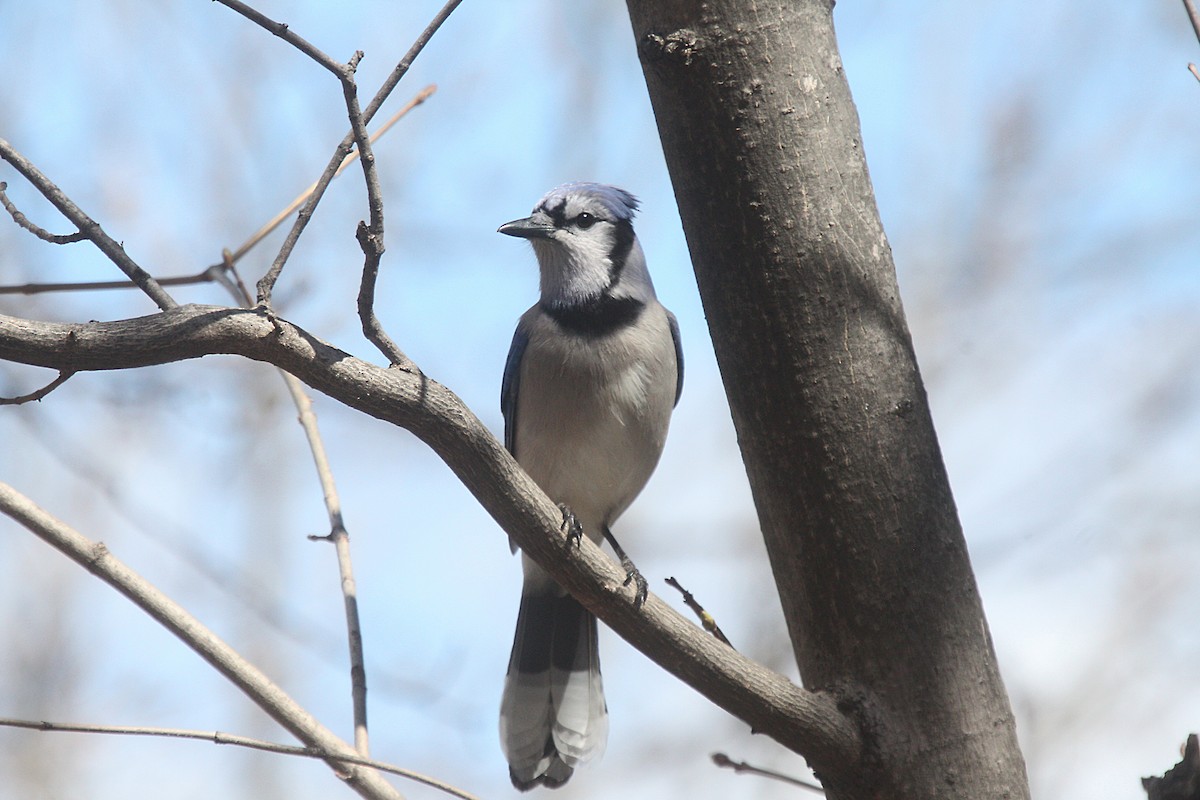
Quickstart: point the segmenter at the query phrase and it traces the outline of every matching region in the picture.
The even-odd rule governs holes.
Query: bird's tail
[[[522,596],[513,647],[501,701],[500,734],[502,747],[510,767],[510,776],[514,786],[523,792],[541,784],[552,789],[566,783],[578,764],[601,755],[606,743],[608,723],[599,665],[597,621],[594,615],[552,583]]]

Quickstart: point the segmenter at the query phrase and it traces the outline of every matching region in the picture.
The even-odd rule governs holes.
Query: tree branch
[[[189,613],[112,555],[102,543],[94,543],[39,508],[9,485],[0,482],[0,510],[117,590],[176,636],[240,689],[272,718],[309,747],[328,754],[324,760],[362,796],[374,800],[397,800],[401,796],[376,773],[351,763],[359,756],[352,747],[322,725],[256,667],[248,662]],[[352,760],[340,759],[341,754]]]
[[[342,78],[347,70],[347,65],[338,62],[292,31],[286,23],[276,22],[257,10],[237,0],[215,0],[248,19],[291,45],[337,77]]]
[[[705,630],[725,644],[732,647],[731,643],[718,625],[714,616],[707,611],[695,598],[693,594],[684,587],[673,577],[667,577],[666,583],[676,589],[681,593],[684,604],[697,616]]]
[[[383,251],[382,237],[361,221],[356,231],[356,238],[364,254],[364,264],[357,302],[357,306],[364,336],[387,357],[391,366],[410,371],[416,370],[416,366],[400,349],[385,331],[374,310],[375,292],[380,262]]]
[[[347,636],[351,673],[352,706],[355,748],[364,756],[369,754],[367,702],[367,685],[361,625],[349,543],[349,534],[344,524],[340,503],[332,471],[312,407],[312,403],[299,379],[284,370],[279,370],[295,406],[311,452],[331,525],[331,532],[325,537],[312,537],[328,540],[335,546],[347,626]]]
[[[62,245],[82,241],[86,239],[83,233],[78,231],[72,234],[60,235],[53,234],[37,225],[28,219],[26,215],[19,210],[6,194],[7,186],[5,182],[0,181],[0,203],[9,214],[17,225],[32,233],[40,239],[49,243]]]
[[[351,130],[340,142],[324,171],[314,186],[310,196],[301,209],[280,250],[268,271],[257,283],[258,302],[269,307],[272,291],[285,264],[329,184],[338,172],[341,163],[351,152],[356,134]],[[424,30],[390,74],[361,115],[363,124],[368,124],[410,67],[412,63],[428,42],[462,0],[449,0]]]
[[[169,728],[117,726],[67,723],[0,718],[0,726],[48,732],[67,732],[114,735],[164,737],[209,741],[219,745],[229,745],[273,753],[326,760],[334,757],[334,754],[309,747],[292,746],[219,731],[205,731]],[[394,765],[364,757],[342,754],[337,756],[338,761],[365,766],[419,782],[464,800],[479,800],[474,795],[431,777]]]
[[[565,548],[559,509],[518,466],[509,453],[453,393],[426,375],[378,367],[332,347],[283,319],[269,318],[262,311],[190,305],[157,315],[122,321],[67,324],[31,321],[0,315],[0,358],[27,364],[77,371],[136,368],[217,354],[239,355],[283,368],[315,389],[356,410],[411,431],[438,454],[520,548],[550,572],[568,590],[636,648],[721,707],[803,756],[817,769],[836,762],[843,770],[861,759],[862,740],[856,726],[828,693],[807,691],[715,640],[652,594],[639,612],[623,587],[624,573],[590,541]]]
[[[744,761],[735,761],[723,753],[713,753],[711,759],[715,765],[719,767],[732,769],[735,773],[755,775],[769,778],[810,790],[819,794],[825,793],[822,787],[803,780],[774,771],[752,765]]]
[[[1198,41],[1200,41],[1200,13],[1192,0],[1183,0],[1183,4],[1187,13]]]
[[[283,220],[298,209],[312,194],[316,188],[315,182],[294,199],[291,203],[265,224],[234,251],[228,255],[228,260],[235,263],[245,256],[248,252],[281,224]],[[436,91],[436,85],[430,84],[424,88],[373,133],[369,138],[373,144],[411,110],[425,101]],[[357,157],[357,150],[348,154],[335,172],[334,178],[340,176]]]
[[[34,283],[0,286],[0,294],[14,294],[29,295],[53,292],[76,291],[88,291],[137,288],[136,284],[127,280],[107,281],[47,283]],[[196,274],[183,276],[161,277],[155,279],[161,287],[178,286],[217,282],[222,284],[226,281],[224,264],[215,264]]]
[[[348,534],[344,524],[338,492],[311,401],[301,381],[283,369],[276,368],[291,398],[311,453],[329,519],[331,532],[326,537],[309,537],[331,541],[335,546],[347,628],[355,748],[364,758],[370,754],[367,716],[367,684],[362,633]],[[234,279],[226,277],[225,284],[235,299],[239,300],[244,308],[251,308],[252,301],[230,253],[226,249],[223,265],[216,265],[212,269],[223,266]]]
[[[363,111],[363,119],[366,124],[371,121],[432,37],[463,0],[448,0],[414,42],[408,51],[397,64]]]
[[[0,156],[11,165],[70,221],[76,226],[81,234],[96,245],[116,266],[163,310],[174,308],[178,305],[153,277],[128,256],[121,244],[107,235],[99,224],[86,214],[35,166],[17,151],[5,140],[0,137]]]
[[[1197,38],[1200,42],[1200,13],[1192,0],[1183,0],[1183,4]],[[1200,71],[1194,63],[1188,63],[1188,70],[1200,81]]]
[[[358,608],[358,598],[356,584],[353,574],[349,535],[339,511],[335,516],[333,528],[327,538],[335,547],[347,626],[347,643],[349,652],[355,748],[364,756],[369,755],[367,684],[362,630]],[[287,375],[290,380],[295,381],[294,377]],[[319,452],[314,448],[314,456]],[[325,453],[321,447],[322,458]],[[327,464],[325,471],[328,475]]]
[[[38,401],[45,397],[72,377],[76,373],[69,371],[60,371],[59,375],[49,383],[40,389],[29,394],[13,397],[0,397],[0,405],[18,405],[34,401]]]
[[[374,310],[376,284],[382,256],[385,250],[383,200],[374,153],[360,106],[353,74],[348,73],[342,78],[344,99],[366,185],[370,223],[360,222],[356,232],[356,237],[364,254],[364,263],[357,304],[364,336],[387,357],[391,365],[411,370],[414,366],[385,331]]]

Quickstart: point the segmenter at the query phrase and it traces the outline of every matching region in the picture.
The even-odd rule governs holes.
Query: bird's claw
[[[626,578],[621,586],[626,587],[633,583],[635,586],[634,605],[636,609],[640,609],[645,602],[648,594],[648,585],[646,580],[641,574],[631,560],[625,559],[622,565],[626,570]]]
[[[579,548],[583,535],[583,530],[581,525],[576,517],[569,507],[564,504],[559,504],[559,508],[562,514],[562,522],[560,526],[560,532],[566,533],[568,543],[573,543]]]

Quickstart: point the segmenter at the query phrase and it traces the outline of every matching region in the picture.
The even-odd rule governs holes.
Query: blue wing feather
[[[684,370],[683,354],[679,327],[676,316],[668,310],[667,315],[671,334],[675,351],[677,366],[677,379],[675,399],[675,405],[677,405],[681,395],[683,386]]]
[[[505,422],[504,441],[506,448],[515,458],[516,417],[522,357],[529,341],[529,336],[522,323],[519,323],[515,332],[505,365],[501,389],[501,410]]]

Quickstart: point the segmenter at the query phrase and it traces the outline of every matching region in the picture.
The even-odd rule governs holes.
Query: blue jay
[[[529,217],[503,224],[498,232],[530,241],[540,268],[540,300],[520,318],[505,367],[501,395],[506,448],[563,511],[564,525],[572,535],[610,541],[635,589],[634,603],[640,605],[646,597],[646,582],[613,537],[609,527],[643,488],[660,458],[671,414],[682,387],[683,367],[677,319],[657,301],[644,256],[631,224],[639,202],[622,189],[594,183],[567,183],[548,192]],[[501,703],[500,736],[514,786],[521,790],[564,785],[578,764],[602,754],[609,727],[599,668],[597,620],[526,555],[522,557],[524,580],[515,636]]]

